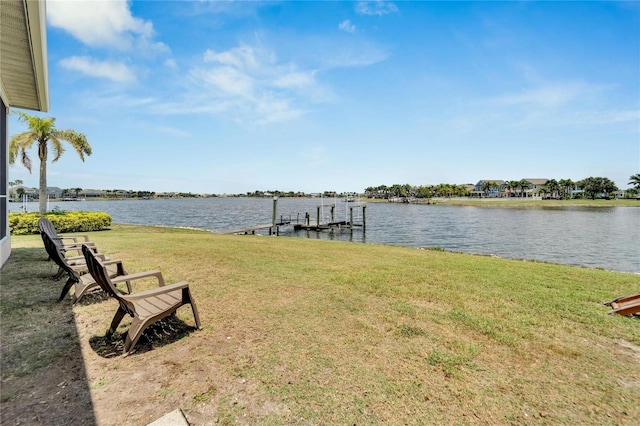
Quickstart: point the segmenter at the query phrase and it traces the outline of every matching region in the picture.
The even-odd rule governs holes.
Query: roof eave
[[[25,4],[31,40],[31,46],[34,70],[36,77],[36,88],[39,105],[38,111],[47,112],[49,109],[49,95],[48,72],[47,40],[46,27],[46,2],[37,0],[26,0]]]

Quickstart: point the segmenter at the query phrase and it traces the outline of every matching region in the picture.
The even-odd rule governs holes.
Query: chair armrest
[[[66,239],[68,240],[72,240],[74,244],[78,242],[76,237],[74,236],[66,236],[58,235],[58,236],[54,238],[56,238],[60,240],[61,242]],[[67,244],[71,244],[73,243],[69,243]]]
[[[112,284],[116,284],[122,282],[131,281],[139,279],[147,278],[155,276],[158,279],[159,287],[164,287],[165,285],[164,279],[161,272],[158,270],[150,270],[152,271],[147,271],[130,274],[119,276],[111,279]]]
[[[61,238],[73,239],[76,243],[78,239],[82,239],[85,243],[88,242],[89,242],[89,236],[85,234],[75,234],[77,235],[68,234],[62,235],[58,234],[59,238],[63,239]]]
[[[64,261],[71,266],[86,266],[86,259],[82,256],[74,256],[72,257],[66,257],[65,256]],[[106,262],[110,260],[107,256],[101,253],[99,253],[95,255],[98,258],[103,262]]]
[[[139,293],[135,293],[130,295],[121,296],[125,299],[129,301],[133,301],[139,299],[143,299],[152,296],[159,295],[171,292],[176,290],[180,290],[189,287],[189,283],[185,281],[169,285],[167,285],[153,289],[147,290]]]
[[[68,250],[81,250],[82,246],[86,245],[90,248],[95,248],[95,243],[91,242],[75,242],[71,243],[62,243],[62,245],[63,249]]]
[[[68,263],[86,263],[84,256],[73,256],[69,257],[65,256],[64,258],[67,262]]]

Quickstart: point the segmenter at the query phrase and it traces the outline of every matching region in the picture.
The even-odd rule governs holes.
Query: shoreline
[[[548,200],[525,198],[488,198],[474,199],[461,197],[459,198],[433,198],[431,204],[423,203],[396,203],[399,204],[411,204],[438,205],[490,207],[516,208],[525,207],[640,207],[640,200],[628,199],[597,200],[583,199],[559,200]],[[386,199],[360,199],[361,202],[380,203],[385,203],[390,202]]]

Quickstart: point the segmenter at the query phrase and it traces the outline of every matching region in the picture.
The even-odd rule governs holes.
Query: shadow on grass
[[[0,332],[2,339],[0,362],[1,389],[0,410],[0,424],[36,424],[43,425],[76,424],[95,425],[96,421],[74,313],[68,299],[60,303],[56,302],[65,280],[52,280],[58,268],[54,263],[43,261],[47,258],[44,248],[13,248],[11,255],[0,271]]]
[[[191,333],[197,330],[197,328],[189,325],[174,315],[170,316],[162,320],[153,324],[146,329],[141,337],[134,347],[130,356],[147,352],[157,347],[161,347],[175,342],[185,337]],[[106,358],[112,358],[122,356],[127,329],[123,329],[123,333],[116,332],[111,336],[94,336],[90,338],[89,343],[93,350],[100,356]]]

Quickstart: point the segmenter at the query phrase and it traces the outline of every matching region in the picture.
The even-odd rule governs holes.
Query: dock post
[[[334,203],[331,207],[331,221],[332,223],[335,222],[335,205]]]
[[[354,223],[353,222],[353,208],[355,208],[351,206],[349,209],[350,209],[350,221],[349,223],[352,228],[353,228]]]
[[[272,227],[270,231],[270,235],[272,234],[276,234],[277,232],[276,228],[277,218],[277,205],[278,197],[274,195],[273,200],[273,208],[272,223]]]
[[[308,212],[306,212],[305,215],[305,220],[306,226],[309,226],[310,224],[310,216]]]
[[[362,218],[363,224],[362,222],[363,230],[366,228],[366,213],[365,215],[366,209],[366,205],[363,205],[362,208]]]
[[[321,208],[319,205],[317,208],[317,221],[316,226],[319,227],[321,222],[320,221],[320,212]]]

